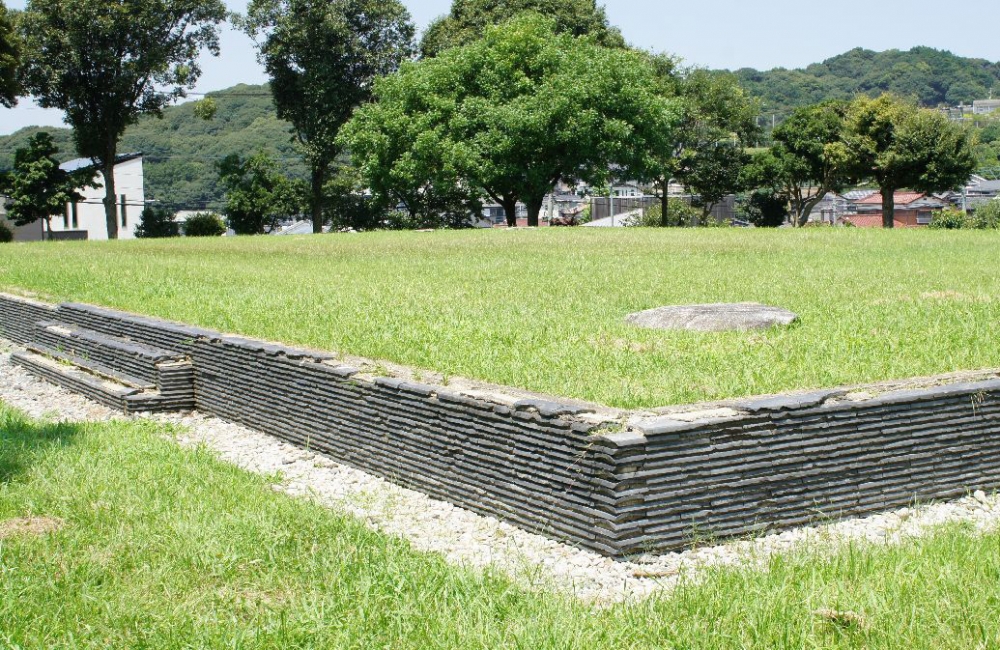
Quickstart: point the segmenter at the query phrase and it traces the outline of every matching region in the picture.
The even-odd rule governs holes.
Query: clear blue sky
[[[995,37],[1000,18],[1000,4],[994,1],[969,3],[954,6],[929,1],[845,0],[821,3],[786,0],[761,0],[753,3],[712,0],[678,3],[657,0],[609,0],[606,5],[610,21],[621,29],[627,40],[639,47],[677,54],[690,64],[716,68],[754,67],[759,69],[803,67],[860,46],[873,50],[908,49],[919,44],[952,51],[959,55],[1000,61],[1000,38]],[[228,29],[223,37],[221,58],[204,57],[204,74],[197,89],[200,93],[225,88],[241,82],[258,83],[266,80],[257,63],[250,39]],[[12,110],[0,108],[0,135],[31,124],[57,125],[61,123],[61,114],[35,108],[24,99],[19,107]],[[448,10],[452,0],[403,0],[420,28]],[[227,5],[234,11],[245,10],[246,0],[228,0]],[[24,8],[25,0],[6,0],[7,7]]]

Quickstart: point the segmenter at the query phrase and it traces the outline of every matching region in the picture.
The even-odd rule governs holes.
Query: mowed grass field
[[[996,367],[1000,364],[1000,232],[888,231],[841,229],[793,231],[737,230],[555,229],[541,230],[358,234],[295,238],[267,237],[222,239],[20,244],[0,246],[0,289],[33,293],[44,299],[89,302],[251,336],[330,350],[620,407],[646,407]],[[794,310],[803,321],[789,329],[747,333],[670,333],[641,330],[622,322],[627,313],[668,305],[755,301]]]
[[[73,424],[33,421],[0,404],[0,647],[14,649],[153,648],[160,650],[196,648],[481,649],[606,649],[764,650],[813,648],[891,650],[1000,648],[1000,532],[981,534],[955,526],[897,547],[807,548],[770,560],[764,569],[715,569],[671,592],[640,603],[599,610],[540,585],[528,590],[493,572],[480,573],[448,565],[440,556],[415,552],[406,542],[368,530],[363,522],[271,489],[280,478],[251,475],[218,460],[206,450],[178,448],[159,424],[147,421]],[[845,615],[817,615],[824,609]]]

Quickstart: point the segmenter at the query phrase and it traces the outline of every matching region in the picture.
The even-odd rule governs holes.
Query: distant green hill
[[[948,52],[925,47],[916,47],[907,52],[896,50],[876,52],[859,48],[804,69],[791,70],[780,68],[764,72],[747,68],[735,72],[748,91],[762,100],[766,112],[780,112],[834,98],[849,99],[858,94],[878,94],[889,92],[915,98],[924,106],[933,107],[966,103],[1000,94],[1000,64],[978,59],[960,57]]]
[[[219,208],[224,193],[217,185],[216,162],[233,153],[246,155],[262,149],[272,154],[289,174],[305,177],[306,170],[292,144],[289,125],[276,117],[267,86],[238,85],[229,89],[209,94],[217,104],[218,110],[214,120],[206,121],[195,116],[193,104],[187,103],[167,108],[162,119],[145,118],[127,131],[119,148],[121,152],[141,151],[145,154],[144,171],[147,197],[175,209]],[[0,139],[0,169],[10,168],[15,149],[24,146],[31,135],[41,130],[50,131],[60,149],[62,159],[77,158],[69,129],[29,127]]]

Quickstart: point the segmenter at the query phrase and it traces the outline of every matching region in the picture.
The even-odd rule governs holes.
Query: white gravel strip
[[[699,576],[699,569],[715,566],[760,566],[769,556],[811,543],[838,545],[849,542],[896,543],[925,533],[933,526],[956,521],[970,522],[979,530],[993,529],[1000,520],[1000,499],[979,492],[965,499],[792,531],[678,553],[646,557],[634,562],[619,562],[524,531],[491,517],[480,516],[358,470],[340,465],[324,456],[292,446],[270,436],[210,416],[194,414],[150,416],[157,421],[185,426],[177,441],[183,445],[206,445],[223,459],[251,472],[282,475],[283,483],[275,488],[296,496],[307,496],[338,510],[355,515],[376,530],[407,539],[418,550],[439,553],[458,565],[498,568],[526,585],[565,590],[588,602],[605,605],[642,598],[676,585],[681,579]],[[37,418],[79,421],[127,417],[80,396],[40,380],[12,365],[5,347],[0,350],[0,400]]]

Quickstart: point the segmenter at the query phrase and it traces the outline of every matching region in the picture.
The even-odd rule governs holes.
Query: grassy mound
[[[0,248],[0,289],[33,291],[45,299],[85,301],[241,334],[346,353],[621,407],[648,407],[1000,366],[1000,266],[996,265],[1000,234],[992,232],[870,231],[855,230],[769,231],[721,230],[693,231],[557,229],[552,231],[384,233],[297,238],[255,238],[15,245]],[[799,313],[802,323],[784,331],[715,334],[643,331],[622,322],[628,313],[666,305],[756,301]]]

